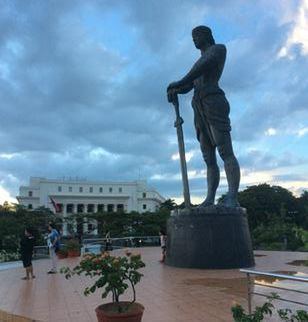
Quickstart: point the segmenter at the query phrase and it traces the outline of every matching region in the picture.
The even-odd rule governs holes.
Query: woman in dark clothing
[[[29,280],[31,274],[32,279],[35,278],[34,273],[33,275],[32,258],[34,246],[34,237],[31,229],[26,227],[25,231],[24,236],[21,241],[20,247],[21,251],[21,257],[23,264],[24,269],[25,268],[26,272],[26,276],[21,279],[28,280]]]

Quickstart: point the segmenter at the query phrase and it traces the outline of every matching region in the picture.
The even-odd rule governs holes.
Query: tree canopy
[[[289,191],[279,186],[271,186],[267,184],[260,184],[248,187],[239,193],[239,201],[242,207],[247,209],[249,225],[255,247],[266,249],[300,249],[304,247],[308,248],[308,191],[304,191],[300,197],[296,197]],[[83,224],[92,220],[96,220],[98,233],[102,238],[109,232],[112,237],[143,236],[157,235],[161,229],[166,229],[166,224],[172,210],[179,207],[171,198],[162,203],[158,212],[152,213],[148,212],[144,213],[133,212],[129,213],[119,212],[111,212],[85,213],[73,215],[67,218],[69,226],[73,228],[73,220],[77,223],[77,233],[81,233]],[[30,211],[19,205],[4,203],[0,208],[0,250],[16,251],[21,237],[25,228],[30,226],[35,229],[36,239],[36,245],[44,245],[43,235],[46,231],[48,222],[53,221],[61,224],[61,219],[46,208],[40,208]]]

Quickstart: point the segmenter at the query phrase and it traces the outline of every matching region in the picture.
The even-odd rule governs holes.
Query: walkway
[[[160,249],[156,247],[139,249],[146,264],[142,281],[137,286],[137,301],[141,302],[145,307],[143,322],[152,322],[156,321],[167,322],[213,322],[232,321],[230,308],[235,302],[242,303],[246,308],[246,277],[237,270],[200,270],[182,269],[165,266],[159,263]],[[86,278],[76,276],[67,281],[62,274],[50,275],[45,274],[49,267],[49,260],[39,260],[34,262],[36,280],[25,281],[20,279],[24,272],[22,268],[16,268],[0,271],[0,317],[1,321],[31,321],[33,320],[4,319],[1,310],[40,321],[51,322],[91,322],[96,321],[94,308],[102,303],[99,293],[91,295],[87,297],[83,296],[83,288],[89,284]],[[308,267],[299,267],[286,264],[289,262],[308,258],[308,254],[289,252],[260,252],[256,253],[266,255],[256,257],[257,264],[256,269],[270,271],[291,271],[295,274],[308,274]],[[59,260],[59,266],[76,264],[78,259]],[[254,299],[254,303],[262,303],[263,299],[258,297]],[[264,283],[272,283],[277,281],[264,281]],[[286,308],[286,302],[281,305]]]

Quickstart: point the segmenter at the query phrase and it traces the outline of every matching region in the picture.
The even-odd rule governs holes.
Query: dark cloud
[[[308,161],[307,157],[305,158],[298,156],[295,151],[291,152],[285,152],[277,156],[273,153],[267,152],[260,150],[251,150],[242,155],[239,156],[239,160],[242,167],[254,171],[267,170],[271,170],[283,167],[288,167],[292,166],[305,165]]]
[[[58,1],[5,1],[0,7],[0,183],[14,194],[18,183],[25,183],[31,175],[50,177],[81,176],[91,179],[122,180],[132,180],[139,177],[154,178],[149,181],[167,196],[181,195],[181,182],[176,177],[179,173],[179,162],[170,158],[177,150],[173,108],[167,103],[165,89],[169,82],[179,79],[186,73],[199,55],[193,46],[190,34],[193,27],[198,24],[210,24],[218,41],[227,42],[228,58],[222,84],[230,100],[232,111],[233,134],[236,141],[246,143],[258,139],[268,127],[277,127],[277,119],[280,126],[286,128],[291,117],[297,126],[303,119],[307,97],[307,81],[305,75],[308,60],[295,45],[293,52],[297,59],[277,58],[277,54],[285,41],[291,25],[282,25],[278,20],[282,7],[270,3],[265,11],[261,1],[259,5],[239,0],[233,1],[145,1],[138,0],[121,2],[109,1],[65,1],[60,5]],[[181,113],[185,120],[184,131],[187,151],[199,151],[193,124],[193,114],[190,104],[191,94],[180,98]],[[255,168],[272,168],[276,163],[288,161],[282,156],[268,156],[260,152],[260,155],[242,154],[240,160],[244,166]],[[201,154],[196,152],[187,166],[201,174],[205,167]],[[192,192],[199,195],[205,186],[205,178],[192,179]],[[1,155],[11,153],[18,153],[10,159]]]

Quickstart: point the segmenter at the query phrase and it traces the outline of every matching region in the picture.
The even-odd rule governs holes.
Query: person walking
[[[53,274],[57,273],[57,261],[56,254],[60,247],[60,237],[59,232],[55,229],[55,225],[53,223],[49,223],[48,228],[49,233],[47,237],[47,241],[49,250],[50,258],[51,258],[52,268],[46,273],[50,274]]]
[[[24,232],[24,235],[21,241],[20,246],[21,255],[21,259],[23,263],[23,267],[24,267],[26,272],[26,276],[21,278],[24,280],[29,280],[31,275],[32,280],[33,278],[34,280],[35,276],[33,272],[32,260],[35,238],[34,240],[33,232],[31,228],[26,228]]]

